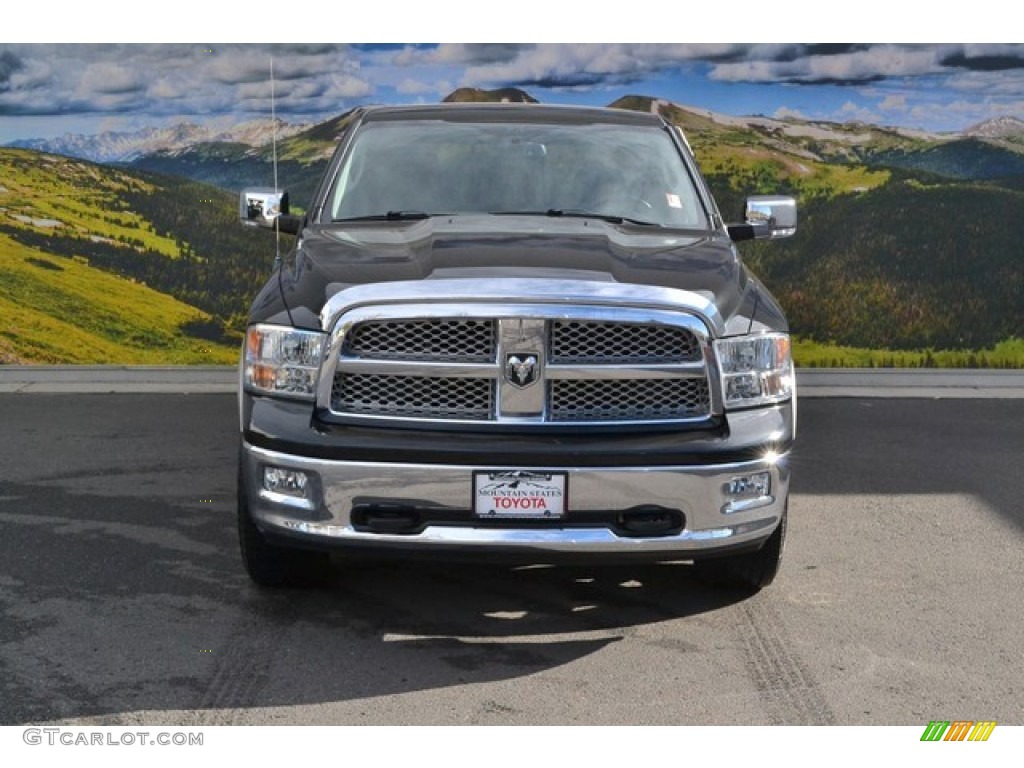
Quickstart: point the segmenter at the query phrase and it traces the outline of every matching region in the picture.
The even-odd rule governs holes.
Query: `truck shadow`
[[[335,582],[314,591],[270,593],[246,586],[248,615],[232,631],[232,647],[245,649],[224,661],[233,678],[241,675],[234,658],[244,658],[245,678],[263,678],[263,684],[225,700],[218,690],[207,704],[228,709],[303,701],[335,701],[403,693],[500,680],[512,680],[573,663],[626,639],[665,643],[652,625],[714,611],[745,597],[741,593],[710,590],[688,574],[686,565],[570,566],[512,568],[507,566],[362,563],[337,570]],[[282,660],[273,651],[281,645],[279,635],[289,638],[289,681],[274,680]],[[700,649],[679,641],[669,652],[684,653]],[[253,634],[254,619],[265,633]]]
[[[250,584],[240,564],[231,508],[221,501],[216,508],[190,512],[166,500],[74,493],[51,481],[37,484],[0,483],[0,507],[3,570],[0,576],[0,664],[6,670],[0,724],[54,721],[120,722],[129,713],[132,722],[245,723],[247,709],[339,702],[494,681],[510,681],[580,661],[627,638],[657,646],[657,652],[685,654],[699,649],[656,630],[657,623],[690,618],[743,600],[744,593],[710,589],[691,576],[685,564],[521,566],[360,560],[335,566],[330,581],[315,589],[264,591]]]

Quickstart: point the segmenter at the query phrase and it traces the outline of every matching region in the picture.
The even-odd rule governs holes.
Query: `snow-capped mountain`
[[[134,132],[106,132],[95,135],[68,134],[52,139],[32,139],[16,141],[6,145],[80,158],[102,163],[115,162],[129,162],[137,158],[157,152],[178,151],[203,143],[214,142],[238,143],[253,147],[269,144],[273,139],[273,124],[268,120],[255,120],[236,124],[227,130],[221,131],[186,122],[163,128],[148,127]],[[290,124],[278,119],[277,124],[277,139],[281,140],[307,129],[309,124]]]
[[[990,119],[967,128],[964,133],[970,136],[996,139],[1001,138],[1024,137],[1024,121],[1012,116],[1002,116]]]

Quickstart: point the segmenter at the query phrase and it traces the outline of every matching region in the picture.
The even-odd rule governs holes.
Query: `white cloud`
[[[534,45],[508,44],[495,44],[487,45],[464,43],[443,43],[435,47],[423,48],[408,46],[390,56],[391,63],[400,67],[415,67],[435,65],[449,65],[460,66],[498,64],[511,62],[534,49]]]
[[[50,60],[41,58],[22,59],[22,68],[12,73],[8,81],[11,91],[30,91],[48,86],[55,82],[56,72]]]
[[[79,83],[79,91],[82,95],[87,97],[92,94],[121,94],[145,90],[145,83],[138,70],[132,67],[109,62],[102,61],[87,66],[81,76]]]
[[[878,105],[878,109],[884,112],[905,112],[907,108],[907,99],[905,94],[888,94]]]
[[[232,91],[236,99],[243,100],[265,100],[269,103],[271,95],[271,90],[269,81],[260,82],[246,83],[235,85]]]
[[[406,78],[398,83],[395,87],[396,92],[403,95],[418,96],[422,96],[428,94],[445,96],[452,91],[453,87],[450,81],[444,79],[433,82],[426,82],[412,78]]]
[[[847,101],[837,112],[834,117],[839,122],[854,122],[877,123],[883,122],[882,116],[866,107],[857,104],[851,101]]]
[[[369,54],[366,59],[401,70],[441,67],[460,69],[462,83],[479,86],[544,84],[553,86],[574,87],[621,84],[652,75],[672,73],[700,61],[710,68],[710,79],[723,82],[778,83],[782,82],[851,84],[932,75],[948,77],[971,72],[986,74],[985,68],[1012,67],[1017,60],[1024,69],[1024,45],[901,44],[820,44],[766,43],[757,44],[551,43],[530,45],[449,43],[430,48],[408,46],[400,50]],[[430,80],[418,74],[413,80]]]
[[[180,82],[172,78],[161,78],[151,85],[148,92],[150,97],[157,100],[175,100],[184,98],[190,93],[190,89],[186,87]]]
[[[920,46],[876,45],[867,49],[841,53],[798,56],[794,58],[778,57],[780,53],[761,46],[755,46],[746,60],[714,64],[709,77],[717,81],[766,83],[783,82],[814,83],[865,83],[884,78],[917,76],[942,70],[939,62],[941,48],[934,46]]]
[[[362,98],[368,96],[374,92],[374,87],[369,81],[361,77],[344,73],[333,73],[327,76],[328,87],[324,94],[325,98],[346,100]]]
[[[273,55],[279,110],[308,119],[334,115],[366,99],[433,100],[461,85],[484,87],[520,85],[546,101],[565,88],[580,91],[628,87],[657,96],[692,77],[697,95],[724,90],[706,81],[768,85],[755,99],[757,111],[784,116],[855,120],[906,121],[914,108],[937,119],[942,109],[928,104],[955,99],[964,103],[945,115],[978,115],[991,108],[1011,112],[1024,98],[1024,45],[935,45],[671,44],[497,44],[450,43],[432,47],[362,48],[339,45],[97,45],[0,45],[4,79],[0,84],[0,115],[137,115],[158,117],[239,115],[269,110],[269,64]],[[753,92],[745,87],[733,89],[735,104]],[[769,88],[780,83],[804,84],[786,92]],[[811,83],[831,85],[815,91]],[[836,106],[849,97],[846,110]]]
[[[792,109],[785,106],[781,106],[773,113],[772,117],[782,120],[790,118],[794,119],[805,120],[811,119],[804,113],[797,109]]]
[[[690,62],[709,56],[735,55],[744,47],[735,45],[651,44],[542,44],[521,49],[491,61],[485,60],[475,52],[457,48],[443,49],[442,58],[449,63],[454,63],[460,55],[467,55],[463,81],[468,84],[483,85],[547,84],[552,86],[573,87],[617,84],[636,80],[660,72],[674,71]]]
[[[987,97],[996,96],[1017,96],[1024,97],[1024,71],[1014,74],[1005,72],[993,71],[988,72],[978,71],[956,73],[945,80],[945,85],[952,90],[982,94]]]

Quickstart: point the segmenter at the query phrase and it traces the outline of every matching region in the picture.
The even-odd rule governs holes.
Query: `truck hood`
[[[457,216],[402,222],[380,222],[306,227],[281,271],[281,294],[292,322],[301,327],[320,327],[319,313],[330,296],[353,286],[388,282],[461,279],[485,281],[512,278],[569,279],[675,288],[697,293],[712,303],[731,329],[735,324],[729,319],[747,317],[740,332],[746,332],[763,289],[747,274],[731,241],[721,233],[691,233],[630,225],[616,225],[593,219],[552,218],[539,216]]]

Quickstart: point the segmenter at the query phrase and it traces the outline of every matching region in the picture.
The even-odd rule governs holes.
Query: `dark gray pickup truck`
[[[797,229],[792,197],[749,197],[744,222],[724,223],[682,133],[656,115],[619,110],[510,104],[362,108],[354,113],[314,197],[302,216],[289,214],[286,193],[275,189],[247,189],[240,200],[242,222],[295,234],[295,243],[252,305],[240,372],[239,528],[243,560],[251,578],[263,587],[302,584],[322,572],[332,553],[360,550],[448,557],[509,555],[534,563],[558,558],[692,560],[695,570],[716,581],[758,590],[774,579],[783,551],[789,480],[788,455],[796,433],[796,395],[787,324],[777,302],[741,262],[737,240],[786,237]]]

